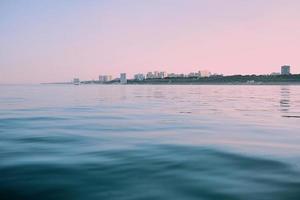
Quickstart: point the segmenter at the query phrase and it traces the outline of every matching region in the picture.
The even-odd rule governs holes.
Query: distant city
[[[91,83],[105,84],[112,83],[127,84],[129,80],[130,81],[135,83],[142,82],[148,80],[148,82],[152,80],[152,82],[157,81],[160,79],[171,79],[169,80],[176,79],[191,79],[195,80],[196,79],[212,77],[216,77],[220,78],[225,77],[223,74],[211,73],[210,71],[206,70],[200,70],[197,72],[191,72],[187,74],[181,73],[168,73],[164,71],[155,71],[146,73],[146,74],[142,73],[138,73],[134,75],[132,79],[128,79],[126,73],[120,73],[120,77],[115,78],[114,79],[112,75],[99,75],[99,76],[98,80],[86,81],[82,81],[78,78],[74,78],[72,82],[73,84],[78,85],[82,83],[88,84]],[[262,76],[273,76],[292,75],[291,70],[291,66],[287,65],[285,65],[280,67],[280,72],[273,72],[267,75],[259,75]],[[248,82],[253,82],[253,80],[248,80]],[[242,76],[240,75],[234,75],[237,76]],[[256,75],[252,75],[250,76],[254,76]],[[232,77],[234,76],[229,76]]]

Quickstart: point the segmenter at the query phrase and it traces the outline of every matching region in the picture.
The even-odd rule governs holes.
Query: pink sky
[[[126,72],[130,76],[136,73],[158,70],[179,73],[186,73],[206,69],[214,73],[233,74],[266,74],[280,70],[280,65],[291,64],[293,73],[300,73],[300,1],[296,0],[191,0],[154,0],[150,1],[130,0],[82,1],[84,0],[64,1],[38,0],[16,1],[0,1],[0,83],[33,83],[59,81],[68,81],[75,77],[87,80],[96,79],[99,74],[110,74],[117,77],[120,72]]]

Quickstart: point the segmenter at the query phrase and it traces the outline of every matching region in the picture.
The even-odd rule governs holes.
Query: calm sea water
[[[73,199],[77,200],[96,199],[128,200],[143,199],[205,199],[251,200],[255,199],[286,200],[300,200],[300,86],[159,86],[149,85],[145,86],[91,85],[84,86],[62,85],[33,85],[29,86],[0,86],[0,199],[34,199]]]

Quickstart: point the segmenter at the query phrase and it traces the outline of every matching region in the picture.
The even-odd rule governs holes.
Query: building
[[[285,65],[281,67],[281,75],[290,75],[291,73],[290,74],[290,69],[291,67],[287,65]]]
[[[281,74],[277,72],[273,72],[269,75],[274,76],[276,76],[281,75]]]
[[[74,78],[73,81],[74,86],[75,85],[79,85],[80,83],[80,79],[78,78]]]
[[[99,78],[99,82],[104,83],[104,82],[108,82],[112,80],[112,76],[110,75],[100,75]]]
[[[199,73],[196,73],[192,72],[188,74],[187,77],[191,78],[195,77],[199,77]]]
[[[163,79],[166,77],[167,77],[167,73],[162,71],[163,72],[159,72],[158,74],[158,78]]]
[[[148,72],[146,76],[147,79],[151,79],[154,78],[154,74],[152,72]]]
[[[166,76],[169,78],[183,78],[186,76],[183,74],[179,74],[171,73]]]
[[[107,79],[108,82],[113,80],[112,76],[110,74],[109,76],[108,74]]]
[[[169,73],[167,76],[167,77],[172,78],[174,78],[178,76],[174,73]]]
[[[100,75],[99,76],[99,82],[104,82],[104,76]]]
[[[127,84],[127,82],[126,73],[121,73],[120,76],[120,83],[123,84]]]
[[[201,77],[208,77],[212,74],[208,71],[206,70],[202,70],[198,72],[200,78]]]
[[[143,81],[145,79],[145,75],[140,73],[141,74],[136,74],[134,75],[134,79],[138,81]]]
[[[154,78],[159,78],[159,73],[161,72],[157,71],[154,71]]]
[[[162,79],[166,77],[167,77],[167,73],[163,71],[155,71],[153,72],[148,72],[146,76],[147,79]]]
[[[221,74],[213,73],[215,74],[211,74],[210,77],[223,77],[223,74]]]

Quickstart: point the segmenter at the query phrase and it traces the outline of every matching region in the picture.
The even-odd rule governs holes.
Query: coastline
[[[234,86],[239,86],[237,85],[246,86],[264,86],[271,85],[269,86],[276,85],[289,85],[300,86],[300,82],[267,82],[248,84],[250,83],[241,83],[243,82],[238,83],[234,82],[228,83],[201,83],[197,82],[191,83],[181,83],[173,82],[171,83],[131,83],[123,84],[115,83],[111,84],[87,83],[82,83],[79,85],[102,85],[100,86],[107,85],[208,85],[206,86],[213,85],[211,86],[215,85]],[[40,83],[40,85],[75,85],[72,83]]]
[[[227,86],[234,85],[241,85],[246,86],[244,85],[255,86],[273,85],[291,85],[300,86],[300,82],[268,82],[265,82],[261,83],[256,83],[252,84],[246,83],[129,83],[126,85],[229,85]],[[105,83],[104,85],[106,85]]]
[[[128,79],[126,84],[129,85],[300,85],[300,74],[294,74],[292,75],[279,75],[275,76],[267,75],[244,75],[222,76],[198,77],[190,77],[172,78],[168,77],[159,79],[160,78],[139,80],[132,79]],[[106,82],[97,81],[93,80],[88,80],[82,81],[74,85],[116,85],[121,84],[119,80],[115,80]],[[55,83],[40,83],[43,84],[75,84],[71,82],[57,82]]]

